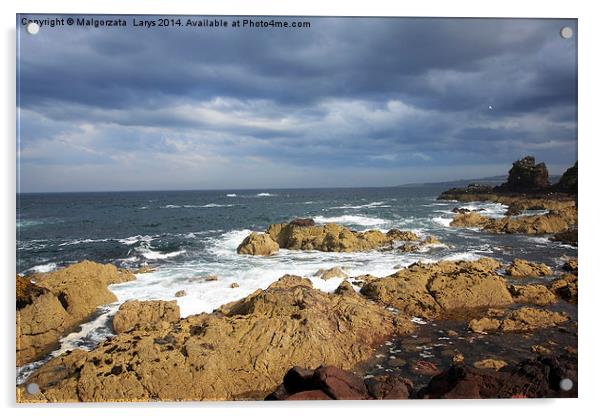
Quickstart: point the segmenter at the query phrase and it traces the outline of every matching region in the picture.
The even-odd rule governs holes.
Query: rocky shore
[[[446,369],[430,363],[415,348],[426,344],[414,343],[427,320],[440,332],[449,319],[478,336],[500,337],[504,334],[530,334],[540,330],[571,329],[576,323],[569,313],[546,308],[577,301],[577,259],[569,260],[562,270],[552,271],[561,277],[532,284],[525,281],[536,277],[544,266],[521,261],[504,265],[493,259],[483,258],[477,261],[443,261],[431,264],[414,264],[384,278],[365,276],[347,277],[333,294],[314,289],[309,279],[298,276],[285,275],[267,288],[207,313],[181,318],[175,301],[129,301],[122,304],[112,322],[116,335],[91,351],[75,350],[46,362],[27,380],[27,384],[35,383],[41,392],[29,394],[24,386],[17,386],[17,399],[21,402],[104,401],[286,399],[387,399],[453,397],[555,397],[561,395],[576,395],[576,390],[560,392],[556,373],[576,371],[576,356],[553,358],[562,351],[549,344],[545,349],[547,359],[532,359],[506,366],[499,373],[462,363],[460,350],[449,362],[452,366]],[[55,296],[60,306],[60,293],[69,294],[66,310],[89,311],[92,305],[114,301],[105,285],[133,278],[133,274],[106,265],[84,262],[36,279],[27,289],[20,283],[19,305],[29,302],[25,308],[40,304],[40,298]],[[399,356],[397,365],[430,377],[428,383],[416,384],[420,380],[393,374],[371,377],[362,375],[362,367],[378,356],[378,350],[394,340],[409,345],[406,365]],[[74,295],[87,285],[101,289],[97,297],[82,306]],[[22,328],[54,318],[52,314],[37,315],[30,321],[20,312]],[[340,270],[319,270],[320,275],[341,277]],[[518,267],[530,277],[513,277],[513,270]],[[482,390],[481,380],[501,388]],[[559,369],[557,360],[568,360],[570,366]],[[493,360],[484,352],[481,361]],[[29,334],[20,333],[24,341]]]

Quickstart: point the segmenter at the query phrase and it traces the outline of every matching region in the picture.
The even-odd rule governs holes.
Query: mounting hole
[[[561,390],[566,391],[570,391],[573,387],[573,383],[571,379],[565,378],[560,381],[560,386]]]
[[[560,31],[560,36],[564,39],[568,39],[572,38],[573,34],[573,31],[571,27],[565,26]]]
[[[35,22],[31,22],[26,25],[26,29],[28,33],[32,35],[36,35],[39,31],[40,30],[40,26],[36,23]]]
[[[31,383],[26,386],[26,390],[28,394],[30,394],[34,395],[40,393],[40,389],[38,385],[35,383]]]

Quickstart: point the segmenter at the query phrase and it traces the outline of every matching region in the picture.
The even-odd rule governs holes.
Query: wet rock
[[[237,249],[237,253],[240,254],[254,255],[269,256],[279,251],[279,245],[267,234],[253,232],[243,240]]]
[[[356,295],[357,293],[351,284],[346,280],[344,280],[335,290],[336,295],[337,294],[344,295],[344,294],[351,295]]]
[[[452,212],[455,213],[465,214],[471,212],[472,210],[465,208],[456,207],[452,209]]]
[[[556,296],[544,285],[510,285],[509,290],[512,295],[515,302],[520,303],[526,303],[543,306],[557,302]]]
[[[433,246],[437,246],[442,244],[436,237],[432,236],[427,236],[424,240],[420,241],[412,241],[404,244],[400,246],[399,250],[402,252],[414,252],[423,250]]]
[[[514,259],[512,263],[506,268],[506,274],[516,278],[533,277],[549,276],[553,274],[552,269],[543,263],[539,263],[529,262],[525,260],[521,259]]]
[[[433,363],[428,361],[422,360],[417,360],[410,365],[410,370],[413,374],[430,376],[438,374],[440,371],[438,367]]]
[[[113,318],[113,325],[114,331],[118,334],[131,331],[135,328],[140,327],[145,328],[154,326],[161,322],[171,323],[180,320],[180,311],[176,301],[143,301],[131,300],[123,303]]]
[[[135,275],[130,272],[118,269],[113,265],[104,265],[88,261],[84,261],[57,271],[35,275],[35,287],[23,280],[16,288],[22,292],[17,294],[17,300],[26,305],[17,311],[17,349],[16,353],[17,365],[22,365],[38,358],[54,349],[60,337],[90,317],[97,307],[117,300],[114,294],[107,289],[108,285],[133,280]]]
[[[238,283],[234,282],[230,284],[230,288],[237,288],[241,286]]]
[[[496,274],[495,270],[500,267],[499,263],[492,259],[484,258],[473,262],[461,261],[455,262],[447,261],[431,264],[423,264],[417,263],[399,271],[390,276],[369,282],[362,287],[361,292],[367,297],[385,305],[394,307],[406,314],[423,318],[432,318],[438,315],[444,310],[475,308],[491,306],[502,306],[512,303],[512,298],[506,287],[505,280]]]
[[[452,358],[452,362],[455,364],[459,364],[464,362],[465,358],[463,354],[459,353],[457,354],[455,354]]]
[[[570,273],[577,275],[578,273],[578,259],[576,258],[571,258],[566,261],[562,267],[562,269]]]
[[[565,322],[569,320],[569,317],[563,313],[548,311],[550,310],[528,307],[523,307],[514,311],[513,311],[502,320],[500,327],[501,331],[530,331],[535,329],[551,327]]]
[[[311,218],[299,218],[291,221],[289,224],[293,226],[304,227],[312,227],[316,225],[314,220]]]
[[[333,400],[330,396],[324,392],[320,390],[308,390],[310,391],[305,391],[293,394],[283,399],[286,400],[300,400],[304,401],[311,400]]]
[[[483,228],[493,220],[488,217],[486,217],[476,212],[469,212],[467,213],[461,213],[455,216],[454,217],[450,224],[451,227]]]
[[[571,228],[567,230],[557,233],[549,239],[552,241],[560,242],[562,243],[571,245],[576,247],[578,244],[578,228]]]
[[[489,333],[497,331],[500,327],[501,321],[497,319],[488,317],[484,317],[479,319],[472,319],[469,323],[467,328],[473,332],[480,333]]]
[[[133,273],[138,274],[143,274],[147,273],[154,272],[156,269],[147,265],[143,266],[134,271]]]
[[[536,359],[523,361],[517,365],[504,367],[498,371],[487,369],[477,369],[462,365],[453,365],[447,370],[432,378],[428,385],[417,394],[418,398],[468,399],[489,398],[513,398],[517,397],[534,398],[577,397],[577,361],[566,356],[559,357],[540,357]],[[560,388],[560,381],[567,378],[575,383],[573,388],[569,391],[565,391]]]
[[[531,347],[531,351],[537,354],[544,355],[548,355],[552,353],[553,352],[549,349],[541,345],[532,345]]]
[[[313,276],[318,277],[324,280],[327,280],[333,278],[344,278],[348,277],[347,273],[346,273],[339,267],[333,267],[329,269],[319,269]]]
[[[176,292],[174,296],[177,297],[182,297],[187,295],[186,291],[184,290],[180,290]]]
[[[315,383],[320,386],[321,390],[331,397],[338,400],[358,400],[368,398],[367,390],[361,378],[352,373],[333,366],[322,366],[315,370],[313,377]]]
[[[218,276],[216,275],[209,275],[205,277],[204,280],[205,281],[209,282],[210,281],[216,281],[218,280]]]
[[[365,382],[370,396],[375,399],[390,400],[398,400],[409,399],[413,391],[413,385],[411,381],[407,379],[388,375],[383,376],[379,376],[366,380]]]
[[[392,358],[387,361],[389,366],[396,367],[402,367],[406,365],[407,363],[407,361],[403,359],[399,358]]]
[[[415,233],[411,231],[402,231],[398,229],[391,229],[386,233],[387,237],[391,238],[392,240],[401,241],[416,241],[420,239],[418,235]]]
[[[560,297],[566,301],[572,303],[578,303],[578,276],[571,274],[564,274],[559,278],[554,280],[551,284],[550,289]]]
[[[505,361],[497,359],[487,358],[489,359],[484,359],[473,363],[474,368],[485,369],[491,369],[498,370],[508,365]]]
[[[39,384],[42,393],[34,398],[23,394],[18,401],[40,400],[55,401],[208,400],[259,399],[274,391],[288,370],[295,365],[314,368],[327,363],[347,371],[372,356],[374,347],[393,337],[408,334],[414,327],[406,317],[396,315],[360,296],[329,294],[313,288],[309,279],[293,276],[284,276],[264,290],[259,290],[241,300],[224,305],[213,313],[190,316],[168,325],[160,325],[119,334],[90,351],[53,359],[39,368],[28,381]],[[326,378],[333,377],[333,390],[339,379],[327,371]],[[112,371],[118,365],[122,370]]]

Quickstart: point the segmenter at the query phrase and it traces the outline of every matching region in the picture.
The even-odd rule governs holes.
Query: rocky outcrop
[[[551,211],[547,214],[516,217],[509,216],[496,219],[484,216],[478,213],[474,212],[456,215],[449,226],[458,227],[474,227],[486,231],[494,233],[508,233],[513,234],[517,233],[528,234],[550,234],[563,232],[569,230],[577,224],[577,210],[573,205],[556,211]]]
[[[532,156],[527,156],[522,159],[515,161],[512,167],[509,171],[507,181],[494,189],[498,191],[523,192],[530,192],[546,190],[550,185],[548,172],[545,163],[535,164],[535,158]]]
[[[570,245],[575,247],[578,246],[578,228],[571,228],[567,230],[557,233],[549,239],[553,241],[559,242]]]
[[[411,241],[403,244],[398,248],[402,252],[413,252],[424,251],[432,248],[439,247],[445,247],[436,237],[432,236],[427,236],[423,240],[415,241]]]
[[[498,371],[491,369],[478,369],[463,365],[454,365],[444,372],[432,378],[428,385],[417,393],[417,398],[444,399],[513,398],[540,398],[577,397],[577,364],[576,360],[567,356],[557,357],[540,357],[523,361],[516,365],[505,366]],[[562,389],[560,383],[564,379],[571,380],[573,384],[571,388],[567,390]]]
[[[159,322],[171,323],[179,320],[180,316],[180,311],[176,301],[143,301],[131,300],[123,303],[113,318],[113,327],[116,334],[132,331],[135,327],[141,329],[156,326]]]
[[[318,277],[324,280],[328,280],[332,278],[344,278],[348,277],[348,274],[339,267],[331,267],[333,268],[325,269],[321,269],[317,271],[313,276]]]
[[[362,287],[361,292],[367,297],[385,305],[394,307],[409,315],[427,318],[434,318],[442,312],[461,309],[508,305],[513,302],[512,297],[506,286],[505,280],[494,272],[501,266],[496,260],[485,258],[473,262],[465,261],[443,261],[433,264],[424,264],[416,263],[390,276],[368,282]]]
[[[23,307],[17,310],[16,318],[17,322],[16,362],[18,366],[33,361],[54,349],[60,337],[89,318],[98,306],[114,302],[118,299],[107,287],[111,284],[134,280],[134,275],[127,271],[121,270],[110,264],[104,265],[88,261],[84,261],[57,271],[33,276],[36,285],[22,281],[17,284],[17,300]]]
[[[480,360],[472,364],[475,368],[484,369],[491,369],[498,370],[508,365],[508,363],[502,360],[490,358],[486,359]]]
[[[468,327],[471,331],[479,333],[489,333],[499,331],[503,332],[520,331],[531,331],[543,328],[553,327],[568,321],[569,317],[565,313],[555,312],[545,309],[529,307],[524,307],[508,312],[505,316],[498,318],[493,318],[488,316],[478,319],[474,319],[470,321]]]
[[[266,400],[354,400],[377,399],[409,399],[413,389],[412,383],[406,379],[390,376],[380,376],[365,380],[351,372],[332,366],[321,366],[313,371],[293,366],[285,375],[281,384],[276,390],[266,397]]]
[[[520,303],[525,303],[543,306],[554,303],[557,301],[555,294],[543,285],[510,285],[509,290],[512,295],[515,302]]]
[[[548,276],[552,275],[553,273],[550,267],[549,267],[543,263],[539,263],[529,262],[525,260],[521,259],[514,259],[512,263],[506,268],[506,274],[515,278],[537,277]]]
[[[414,327],[407,318],[393,313],[359,296],[328,294],[313,288],[309,279],[292,276],[285,276],[264,290],[259,290],[241,300],[223,306],[213,313],[191,316],[170,324],[162,322],[143,330],[134,329],[106,341],[94,350],[87,352],[78,350],[52,360],[45,364],[30,377],[29,382],[37,384],[42,392],[30,396],[23,389],[19,390],[19,401],[80,401],[225,400],[262,398],[276,389],[289,369],[294,366],[313,368],[323,365],[333,365],[347,370],[372,356],[374,346],[395,335],[407,334]]]
[[[33,303],[35,299],[47,292],[47,290],[35,284],[28,278],[17,275],[16,278],[16,309],[18,310],[23,308]]]
[[[561,177],[558,183],[554,185],[554,189],[558,192],[562,192],[572,194],[578,194],[578,165],[576,161],[575,164],[571,167],[566,170]]]
[[[391,248],[394,241],[408,241],[420,238],[414,233],[395,229],[391,230],[385,234],[377,230],[371,230],[363,232],[354,231],[334,223],[318,226],[306,224],[300,225],[294,221],[287,224],[273,224],[269,226],[266,232],[279,247],[291,250],[315,250],[329,252],[350,252],[367,251],[386,248]]]
[[[564,274],[559,278],[553,281],[550,288],[553,292],[561,298],[568,302],[576,304],[578,301],[578,278],[576,274]]]
[[[238,254],[256,255],[267,256],[271,255],[279,251],[279,245],[267,234],[253,232],[243,240],[236,250]]]

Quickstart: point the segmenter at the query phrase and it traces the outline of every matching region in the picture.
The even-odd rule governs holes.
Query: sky
[[[42,27],[38,35],[29,35],[18,22],[17,76],[18,96],[18,191],[25,192],[290,188],[372,186],[477,178],[507,173],[513,161],[529,154],[546,163],[551,174],[560,174],[577,159],[577,24],[575,20],[372,18],[280,18],[279,21],[310,21],[311,28],[248,28],[134,27],[130,16],[126,28]],[[565,40],[558,34],[563,26],[571,26],[575,36]]]

